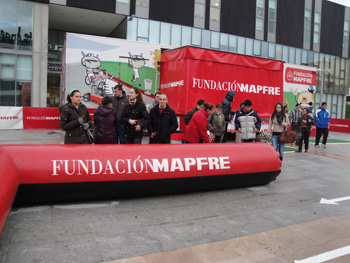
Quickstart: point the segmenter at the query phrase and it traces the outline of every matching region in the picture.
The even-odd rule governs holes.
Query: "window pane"
[[[220,33],[216,32],[211,32],[211,48],[214,48],[219,49],[220,43]]]
[[[289,49],[289,63],[293,63],[294,65],[295,61],[295,48],[291,47]]]
[[[253,55],[260,56],[261,56],[261,41],[255,40],[254,41],[254,50]]]
[[[195,3],[205,4],[205,0],[195,0]]]
[[[308,60],[307,62],[307,51],[306,50],[302,50],[302,64],[307,64]]]
[[[296,57],[295,62],[297,65],[301,65],[301,55],[302,57],[301,50],[300,49],[296,49]]]
[[[171,45],[176,46],[181,46],[181,26],[179,25],[172,24],[171,35]]]
[[[268,32],[274,34],[275,34],[275,22],[269,21],[268,24]]]
[[[15,81],[10,81],[0,80],[0,106],[15,106]]]
[[[25,82],[19,81],[17,82],[16,99],[16,106],[23,106],[21,107],[31,106],[31,82]]]
[[[194,12],[195,17],[204,18],[205,16],[205,6],[202,4],[197,4],[196,2],[195,7],[195,14]]]
[[[13,54],[0,54],[0,63],[12,64],[16,64],[16,56]]]
[[[247,38],[246,41],[246,49],[245,54],[248,55],[253,55],[253,39],[251,39]]]
[[[314,33],[314,42],[315,44],[319,44],[319,34],[315,32]]]
[[[241,37],[238,37],[238,44],[237,53],[241,54],[245,54],[245,38]]]
[[[211,0],[211,6],[214,7],[219,8],[220,6],[220,0]]]
[[[171,24],[165,23],[161,23],[161,34],[160,43],[166,45],[170,45],[170,36],[171,28]]]
[[[3,78],[15,78],[15,66],[9,65],[3,65],[1,66],[0,77]]]
[[[275,58],[275,44],[271,43],[269,43],[269,52],[268,57],[271,58]]]
[[[149,40],[150,43],[154,43],[159,44],[160,38],[160,22],[154,21],[150,21]]]
[[[259,18],[257,18],[256,21],[256,30],[263,31],[264,29],[264,20]]]
[[[142,7],[144,8],[148,8],[149,6],[149,0],[136,0],[136,6]]]
[[[17,37],[18,49],[31,50],[32,43],[33,21],[33,3],[25,1],[18,1],[18,30]]]
[[[264,1],[265,0],[257,0],[256,2],[256,6],[262,8],[264,8],[264,4],[265,6]]]
[[[315,12],[314,22],[320,24],[320,13],[319,12]]]
[[[276,47],[276,54],[275,55],[277,60],[282,60],[282,46],[277,44]]]
[[[127,25],[127,38],[128,40],[132,40],[136,41],[137,39],[137,20],[139,19],[135,18],[134,18],[130,21],[128,18]]]
[[[276,9],[276,0],[269,0],[269,5],[268,3],[269,8],[274,9]]]
[[[228,39],[229,41],[229,36],[227,34],[221,33],[220,36],[220,50],[227,51],[229,50]]]
[[[217,8],[215,8],[211,7],[210,10],[210,20],[216,21],[219,22],[220,20],[220,10]]]
[[[129,3],[130,0],[117,0],[118,3],[130,4]]]
[[[18,55],[17,60],[17,79],[22,80],[32,80],[32,58],[33,57],[29,56]]]
[[[181,46],[191,45],[191,33],[192,35],[191,29],[192,28],[183,26],[182,29],[182,41]]]
[[[229,37],[229,51],[232,52],[237,52],[237,36],[233,36],[231,34]]]
[[[202,30],[197,28],[193,28],[192,33],[192,45],[201,46],[201,38]]]
[[[262,57],[266,58],[270,57],[268,55],[268,48],[269,50],[268,46],[269,46],[267,42],[262,42]]]
[[[0,27],[1,31],[0,38],[0,47],[9,48],[14,49],[15,45],[16,36],[17,32],[16,19],[17,13],[16,15],[17,9],[17,2],[12,0],[2,0],[1,2],[0,15]]]
[[[149,27],[149,20],[143,19],[138,19],[138,32],[137,36],[139,37],[146,38],[148,39],[149,35],[148,37]]]
[[[206,30],[202,30],[202,47],[206,48],[210,48],[210,31]]]

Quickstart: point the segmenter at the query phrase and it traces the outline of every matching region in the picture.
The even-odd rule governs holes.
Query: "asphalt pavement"
[[[36,262],[102,262],[111,261],[123,263],[130,262],[264,262],[294,262],[292,251],[284,250],[283,256],[273,257],[266,244],[270,242],[275,248],[281,248],[281,243],[285,242],[286,246],[293,247],[287,235],[267,241],[266,237],[273,231],[283,230],[298,226],[300,235],[294,241],[299,256],[308,254],[309,246],[315,248],[315,243],[307,242],[308,236],[313,238],[321,252],[327,251],[327,242],[341,240],[350,244],[350,199],[345,198],[350,196],[350,134],[330,133],[328,147],[317,149],[311,144],[309,153],[295,153],[292,148],[286,149],[281,173],[276,180],[267,185],[257,187],[150,197],[74,203],[65,203],[26,207],[13,207],[9,215],[0,239],[0,262],[5,263]],[[0,144],[62,144],[64,132],[59,130],[0,130]],[[246,243],[250,249],[239,249],[234,256],[217,259],[203,256],[198,260],[191,259],[193,255],[186,253],[176,260],[172,251],[180,251],[191,248],[190,252],[200,256],[203,251],[214,253],[208,246],[215,243],[221,256],[226,247],[223,242],[231,242],[230,250],[235,250],[236,241],[243,246],[247,237],[256,237],[261,234],[265,235],[263,248],[259,250]],[[347,231],[334,231],[328,224],[335,221],[349,225]],[[322,198],[340,200],[338,204],[320,204]],[[349,258],[344,256],[337,260],[328,262],[349,262]],[[243,259],[243,254],[248,252],[255,257]],[[147,255],[159,255],[159,252],[166,256],[147,257]],[[145,144],[149,138],[144,138]],[[309,230],[314,229],[318,234]]]

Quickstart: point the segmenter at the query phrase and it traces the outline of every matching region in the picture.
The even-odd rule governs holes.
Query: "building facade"
[[[137,41],[168,45],[177,47],[189,45],[264,58],[280,60],[293,64],[315,67],[319,69],[315,106],[318,107],[320,101],[326,101],[332,118],[345,118],[345,99],[349,92],[350,61],[349,52],[350,8],[325,0],[137,0],[106,0],[99,2],[92,0],[38,0],[34,1],[10,0],[2,0],[2,7],[0,11],[0,106],[18,106],[57,107],[60,101],[61,73],[61,51],[65,32],[71,32],[113,37]],[[323,97],[320,96],[322,74],[323,76]]]

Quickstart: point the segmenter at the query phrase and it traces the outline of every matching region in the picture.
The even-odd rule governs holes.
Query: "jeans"
[[[124,132],[124,124],[118,124],[118,133],[119,143],[121,144],[125,144],[126,142],[126,140]]]
[[[276,151],[280,153],[280,159],[283,160],[284,143],[280,143],[279,140],[279,136],[277,135],[272,135],[272,145],[276,150]]]
[[[126,138],[126,144],[141,144],[142,142],[142,137],[138,137],[134,138]]]
[[[327,143],[328,133],[329,133],[328,128],[316,128],[316,138],[315,145],[318,145],[322,134],[323,134],[323,137],[322,144],[326,145],[325,144]]]

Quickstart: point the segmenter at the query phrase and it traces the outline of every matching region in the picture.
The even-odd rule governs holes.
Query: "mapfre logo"
[[[289,83],[299,84],[315,86],[316,84],[316,71],[293,68],[288,67],[287,69],[286,67],[285,77],[285,81]]]
[[[17,116],[0,116],[0,120],[16,120],[20,118]]]

